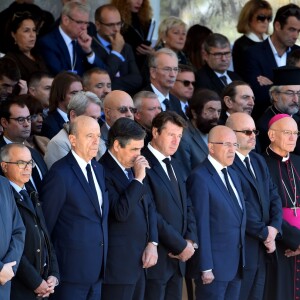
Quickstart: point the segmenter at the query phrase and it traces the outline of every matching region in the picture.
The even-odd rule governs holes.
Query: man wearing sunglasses
[[[297,5],[290,3],[290,4],[280,7],[275,16],[273,23],[273,32],[271,36],[264,41],[246,49],[245,57],[248,59],[245,67],[243,79],[250,84],[254,92],[255,98],[258,100],[255,107],[253,115],[254,120],[256,120],[260,117],[270,104],[269,89],[273,81],[273,69],[279,67],[286,65],[287,57],[290,52],[300,47],[295,44],[298,38],[300,30],[300,9]]]
[[[241,180],[246,205],[247,215],[246,240],[245,253],[246,262],[241,287],[240,300],[255,299],[262,300],[265,285],[267,257],[276,250],[275,238],[281,233],[281,200],[276,187],[271,179],[266,163],[262,156],[252,151],[255,147],[256,141],[256,137],[259,133],[255,126],[252,117],[245,113],[238,112],[229,116],[225,124],[234,131],[240,147],[236,149],[236,154],[232,167],[238,174]]]

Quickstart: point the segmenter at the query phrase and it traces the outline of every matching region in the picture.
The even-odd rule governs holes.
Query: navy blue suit
[[[94,197],[91,189],[83,173],[73,155],[71,151],[66,156],[55,163],[47,174],[44,179],[40,197],[43,203],[43,210],[46,222],[57,256],[61,278],[61,282],[52,298],[55,299],[63,300],[86,299],[100,299],[100,282],[98,294],[93,298],[85,296],[79,296],[82,286],[91,286],[99,281],[103,276],[106,260],[108,246],[107,227],[108,210],[109,208],[108,198],[104,180],[104,171],[102,166],[95,161],[91,162],[92,167],[95,174],[102,193],[103,202],[101,215],[98,201]]]
[[[155,203],[158,216],[158,232],[159,236],[158,257],[158,261],[156,265],[148,270],[145,299],[157,300],[166,299],[181,299],[182,278],[185,273],[185,263],[167,256],[170,252],[176,255],[182,252],[185,248],[187,244],[186,240],[197,242],[196,223],[190,200],[187,196],[185,184],[185,178],[179,163],[172,158],[172,165],[178,182],[180,193],[180,200],[177,196],[166,173],[153,153],[146,147],[142,152],[148,161],[151,169],[147,169],[147,174],[145,180],[149,186]]]
[[[245,264],[244,246],[246,219],[244,200],[240,181],[236,173],[232,169],[227,168],[229,174],[238,193],[243,209],[241,209],[235,205],[225,185],[216,170],[207,158],[204,162],[193,170],[187,181],[187,189],[193,204],[197,225],[199,244],[199,248],[189,262],[191,275],[192,277],[196,278],[196,299],[226,299],[231,300],[238,299],[239,293],[239,285],[237,282],[242,268]],[[211,284],[203,285],[200,277],[202,271],[212,270],[215,278]],[[221,281],[225,285],[233,282],[237,283],[232,285],[230,289],[225,288],[225,291],[220,288]]]
[[[46,35],[39,39],[37,45],[37,49],[44,59],[49,69],[54,76],[63,71],[68,71],[72,70],[71,60],[67,46],[62,36],[59,31],[59,27],[56,27],[55,29]],[[86,55],[79,45],[76,48],[76,62],[74,70],[81,76],[86,70],[92,67],[97,67],[106,69],[105,64],[96,56],[93,65],[89,64],[86,58]]]
[[[157,223],[155,208],[154,204],[148,192],[147,187],[136,180],[129,181],[129,180],[123,171],[113,158],[107,151],[101,158],[100,162],[105,168],[106,186],[108,191],[110,206],[108,227],[109,229],[109,240],[107,261],[106,268],[106,274],[103,287],[103,299],[123,299],[125,300],[136,299],[144,300],[145,278],[145,271],[142,267],[142,256],[148,242],[158,242]]]
[[[268,230],[267,226],[272,226],[281,232],[282,215],[281,200],[276,187],[271,178],[264,158],[258,154],[252,151],[249,155],[251,164],[256,177],[256,182],[252,177],[245,165],[237,155],[232,166],[239,176],[241,180],[245,201],[247,217],[245,251],[246,257],[246,261],[240,296],[240,300],[255,299],[262,299],[263,295],[265,280],[265,274],[267,254],[266,249],[263,243],[267,238],[268,234]]]

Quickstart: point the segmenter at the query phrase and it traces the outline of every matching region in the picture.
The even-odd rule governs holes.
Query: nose
[[[220,115],[220,112],[216,110],[217,111],[214,111],[213,115],[212,113],[213,118],[215,118],[219,119]]]
[[[255,98],[251,97],[250,96],[248,104],[252,106],[254,106],[254,99]]]

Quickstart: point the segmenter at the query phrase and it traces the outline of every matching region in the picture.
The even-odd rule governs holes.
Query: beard
[[[217,125],[218,125],[218,118],[210,119],[204,119],[202,116],[198,115],[196,120],[196,126],[202,133],[207,134],[208,134],[211,129]]]

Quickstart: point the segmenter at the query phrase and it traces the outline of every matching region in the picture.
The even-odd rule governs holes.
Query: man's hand
[[[289,249],[285,250],[285,256],[288,257],[292,257],[300,254],[300,246],[298,246],[298,248],[294,251],[293,251]]]
[[[146,175],[146,168],[150,168],[149,164],[145,157],[141,155],[140,155],[135,159],[133,167],[135,176],[135,180],[136,179],[142,182]]]
[[[274,240],[273,241],[267,242],[265,240],[264,244],[266,248],[267,253],[273,253],[276,249],[276,244]]]
[[[212,283],[213,279],[214,281],[214,276],[212,271],[205,271],[207,272],[202,272],[202,276],[201,277],[203,284],[208,284]]]
[[[87,31],[82,31],[79,35],[77,39],[78,43],[81,47],[82,49],[85,53],[89,53],[92,52],[91,43],[92,45],[92,38],[87,33]]]
[[[121,53],[122,50],[125,44],[124,38],[123,37],[120,32],[118,32],[113,35],[109,36],[110,42],[111,42],[112,50],[117,51],[115,52]]]
[[[169,257],[178,259],[182,261],[183,262],[187,261],[193,255],[195,251],[191,241],[187,241],[187,245],[183,251],[180,254],[176,255],[175,255],[171,253],[167,254],[169,255]]]
[[[157,246],[153,245],[152,243],[148,243],[148,244],[145,249],[142,256],[143,268],[148,268],[153,266],[157,263],[158,255],[157,250]]]
[[[21,78],[18,83],[18,85],[20,89],[19,95],[27,94],[28,90],[27,82],[25,80],[21,80]]]
[[[14,277],[14,275],[15,275],[13,270],[12,267],[16,265],[16,261],[11,262],[7,263],[4,264],[2,269],[0,273],[0,284],[3,285]]]
[[[137,54],[140,55],[151,55],[156,51],[150,46],[148,46],[144,44],[140,44],[142,45],[139,45],[136,49]]]
[[[48,288],[49,288],[47,283],[44,279],[39,286],[33,291],[37,294],[39,295],[37,296],[43,296],[48,293]]]
[[[277,229],[271,226],[267,226],[268,230],[268,236],[265,242],[268,243],[272,241],[275,241],[278,231]]]
[[[258,76],[257,79],[258,82],[261,86],[272,85],[273,83],[270,79],[264,76]]]

